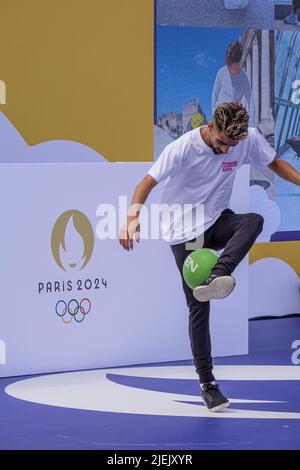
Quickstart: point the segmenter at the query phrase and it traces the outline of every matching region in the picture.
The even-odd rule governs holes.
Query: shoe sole
[[[212,299],[222,299],[227,297],[233,290],[235,288],[236,282],[234,278],[230,276],[222,276],[215,279],[207,286],[199,286],[194,289],[193,292],[194,297],[200,302],[206,302]]]
[[[221,404],[216,407],[209,409],[209,411],[215,413],[213,412],[218,412],[223,410],[224,409],[228,408],[230,406],[230,402],[228,401],[226,402]]]

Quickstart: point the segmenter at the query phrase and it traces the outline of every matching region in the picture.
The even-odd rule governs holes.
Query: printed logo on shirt
[[[237,167],[237,161],[232,161],[230,162],[223,162],[222,165],[222,171],[224,172],[231,171],[235,168]]]

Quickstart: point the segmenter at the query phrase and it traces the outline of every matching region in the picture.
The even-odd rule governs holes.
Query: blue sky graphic
[[[208,120],[211,116],[211,95],[217,71],[225,64],[225,52],[227,47],[231,42],[240,38],[243,30],[237,29],[221,29],[163,26],[157,26],[157,45],[156,52],[157,70],[157,116],[173,111],[181,112],[184,104],[197,96]]]

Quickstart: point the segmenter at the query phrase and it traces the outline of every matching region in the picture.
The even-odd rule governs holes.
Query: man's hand
[[[137,242],[140,242],[140,227],[139,218],[136,216],[132,216],[128,215],[126,220],[121,229],[119,236],[119,241],[121,245],[125,250],[129,251],[133,249],[133,245],[134,235]]]
[[[140,228],[139,217],[140,211],[148,196],[152,189],[157,185],[156,181],[151,175],[147,174],[137,186],[135,190],[131,204],[128,213],[127,218],[121,229],[119,236],[119,241],[121,245],[125,250],[129,251],[133,249],[133,245],[134,235],[137,242],[141,241],[140,240]]]

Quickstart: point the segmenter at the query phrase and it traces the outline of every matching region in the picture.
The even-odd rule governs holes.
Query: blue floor
[[[244,419],[239,417],[222,419],[199,416],[166,416],[80,410],[32,403],[11,397],[4,390],[7,385],[25,379],[19,378],[0,379],[0,449],[171,449],[232,449],[300,449],[300,419],[274,419],[258,418]],[[300,366],[293,365],[291,361],[293,350],[291,346],[296,339],[300,340],[300,317],[282,319],[250,321],[250,354],[246,356],[214,359],[215,365],[292,366],[300,373]],[[232,409],[255,410],[262,413],[266,411],[300,414],[300,380],[284,380],[218,380],[225,394],[243,402],[231,404]],[[199,394],[199,386],[196,380],[188,380],[172,378],[159,378],[122,375],[119,368],[117,373],[110,373],[107,379],[122,387],[176,394],[187,396],[186,401],[198,409],[200,404],[191,399]],[[192,363],[185,361],[166,365],[189,365]],[[266,403],[252,403],[255,399]]]

